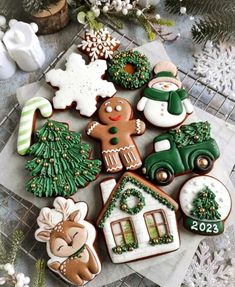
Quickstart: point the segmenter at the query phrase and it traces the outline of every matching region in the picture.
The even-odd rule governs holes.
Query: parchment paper
[[[179,250],[171,253],[149,259],[126,264],[116,265],[112,264],[107,255],[102,234],[102,232],[98,230],[98,251],[101,256],[103,268],[101,275],[91,282],[88,286],[99,286],[107,284],[136,271],[155,282],[161,286],[172,287],[180,286],[189,265],[199,243],[204,237],[195,235],[185,230],[182,226],[181,220],[179,225],[181,241],[181,246]],[[0,155],[0,183],[24,198],[32,202],[39,207],[50,205],[54,199],[41,198],[37,198],[24,190],[26,180],[30,178],[29,173],[23,168],[29,157],[21,157],[16,153],[17,129]],[[216,162],[213,170],[211,174],[222,180],[229,189],[234,201],[234,196],[233,187],[228,175],[235,161],[235,153],[232,149],[235,145],[235,135],[233,131],[233,127],[214,117],[196,108],[194,114],[189,117],[186,123],[202,120],[209,120],[212,126],[212,133],[219,145],[221,152],[221,157]],[[91,119],[81,117],[77,111],[72,109],[61,112],[54,112],[53,119],[69,123],[71,130],[82,132],[84,142],[90,143],[93,147],[93,157],[98,159],[100,148],[99,143],[87,137],[84,132],[84,128]],[[99,190],[99,182],[108,175],[103,173],[97,180],[84,189],[78,191],[74,197],[77,200],[82,200],[86,201],[89,207],[89,217],[94,223],[101,208],[101,198]],[[35,89],[35,85],[31,85],[20,88],[17,92],[17,97],[21,107],[26,100],[34,96],[42,96],[52,100],[54,93],[52,88],[42,81],[36,84],[39,88],[36,93],[30,93]],[[144,135],[135,138],[138,147],[143,158],[153,150],[152,139],[163,131],[147,124],[147,130]],[[158,42],[152,42],[136,49],[142,51],[149,59],[152,65],[159,61],[168,59],[163,46]],[[141,90],[129,91],[119,90],[117,96],[125,98],[132,103],[134,110],[134,117],[142,118],[135,108],[137,103],[141,95]],[[178,177],[168,186],[163,189],[176,200],[179,187],[190,175]],[[66,54],[57,66],[64,68],[65,58],[77,47],[72,47]],[[235,215],[234,208],[227,223],[234,221]],[[39,127],[43,124],[44,120],[38,118],[37,125]],[[120,175],[120,173],[115,175],[117,179]]]

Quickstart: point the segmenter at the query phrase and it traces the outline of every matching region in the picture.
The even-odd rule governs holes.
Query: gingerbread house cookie
[[[153,185],[134,173],[126,172],[116,184],[115,179],[107,179],[100,184],[104,206],[99,216],[97,224],[103,230],[108,250],[111,260],[115,263],[121,263],[145,258],[173,251],[179,248],[180,244],[175,212],[176,213],[178,206],[176,202],[159,188]]]

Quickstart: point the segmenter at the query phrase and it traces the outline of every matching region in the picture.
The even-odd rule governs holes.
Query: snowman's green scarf
[[[180,115],[183,111],[182,101],[188,97],[187,91],[183,89],[179,89],[175,91],[166,92],[152,88],[146,88],[144,91],[144,97],[148,98],[152,100],[167,102],[168,102],[168,112],[171,114],[176,115]]]

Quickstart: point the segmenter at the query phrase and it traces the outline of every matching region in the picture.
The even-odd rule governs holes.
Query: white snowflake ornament
[[[98,59],[111,59],[113,55],[113,53],[120,45],[120,41],[111,36],[110,32],[106,28],[98,31],[86,31],[85,34],[85,40],[83,40],[81,44],[78,45],[78,48],[86,53],[89,57],[91,61],[94,61]]]
[[[222,92],[230,96],[235,100],[235,50],[234,46],[226,46],[222,44],[216,45],[212,45],[208,42],[205,46],[202,51],[194,55],[195,60],[195,64],[193,69],[197,75],[203,77],[205,82],[210,85]]]
[[[107,68],[106,60],[97,60],[92,62],[88,65],[86,65],[84,60],[80,54],[72,53],[69,57],[66,64],[66,70],[57,69],[53,69],[45,75],[46,81],[50,83],[53,87],[57,87],[59,90],[55,92],[55,96],[53,99],[53,105],[55,109],[64,109],[71,106],[75,101],[76,105],[76,109],[79,110],[81,115],[89,117],[93,115],[97,108],[96,106],[97,102],[97,97],[103,97],[101,98],[112,97],[116,93],[116,89],[112,83],[102,79],[103,74],[104,75]]]

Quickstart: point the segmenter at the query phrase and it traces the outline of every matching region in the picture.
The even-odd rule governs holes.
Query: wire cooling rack
[[[37,227],[36,219],[40,210],[31,203],[18,196],[13,192],[0,185],[0,219],[4,218],[4,220],[1,224],[1,232],[4,238],[8,238],[15,230],[19,229],[23,231],[25,235],[25,238],[22,245],[22,251],[32,258],[35,261],[39,253],[42,258],[47,258],[45,246],[35,241],[34,236],[34,232]],[[196,106],[206,111],[215,116],[220,118],[229,123],[235,124],[235,101],[228,96],[207,84],[199,77],[196,77],[188,72],[186,72],[179,67],[179,76],[185,88],[189,93],[192,103]],[[20,108],[18,102],[0,122],[0,152],[4,147],[12,134],[20,118]],[[147,286],[152,287],[157,285],[137,273],[134,273],[105,287],[118,287],[122,286],[133,287],[138,287]],[[78,44],[82,41],[86,27],[82,27],[74,37],[68,46],[68,48],[57,55],[40,76],[38,80],[42,79],[49,70],[54,67],[70,47],[75,44]],[[139,46],[137,42],[109,26],[108,28],[113,36],[120,40],[121,45],[119,50],[127,50],[135,48]],[[235,167],[231,172],[231,176],[232,178],[235,172]]]

